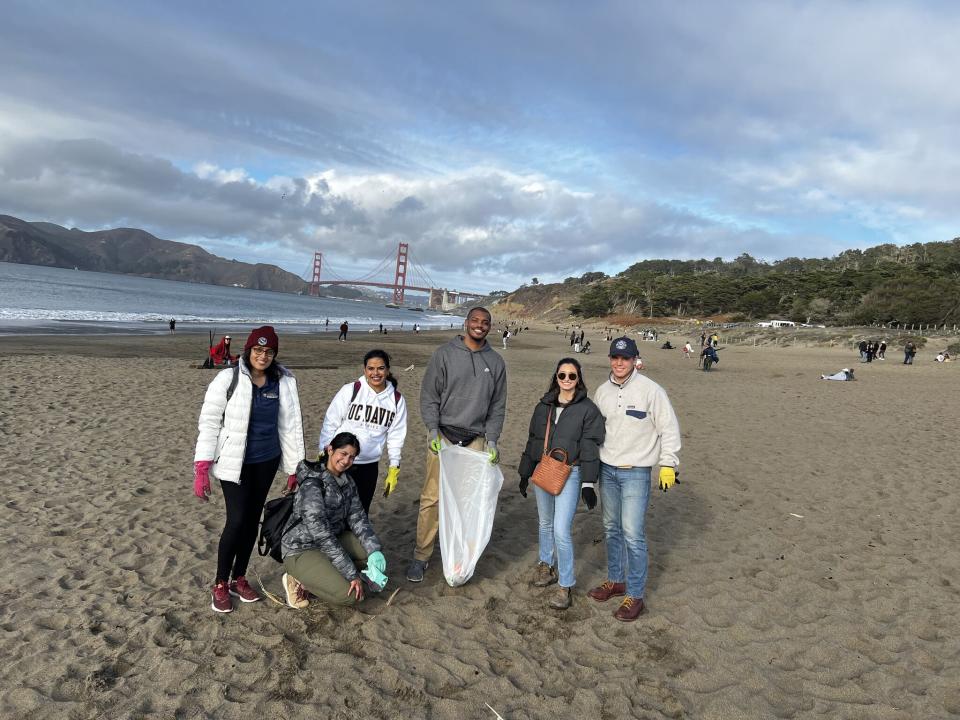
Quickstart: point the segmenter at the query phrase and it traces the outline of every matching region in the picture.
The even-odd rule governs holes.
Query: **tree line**
[[[605,316],[615,311],[656,317],[732,315],[734,320],[777,318],[809,323],[866,325],[880,323],[960,324],[960,237],[949,241],[898,246],[887,244],[863,250],[848,250],[833,258],[805,259],[793,257],[768,263],[744,254],[733,260],[649,260],[638,262],[612,278],[599,273],[589,273],[579,278],[568,278],[564,283],[579,282],[586,287],[570,310],[585,317]]]

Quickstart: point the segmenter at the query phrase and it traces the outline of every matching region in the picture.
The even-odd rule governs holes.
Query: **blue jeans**
[[[607,558],[607,580],[614,582],[626,582],[626,590],[628,597],[643,598],[647,579],[648,559],[648,549],[645,534],[645,517],[650,495],[651,467],[618,468],[601,462],[600,473],[600,493],[602,505],[602,518],[605,531]]]
[[[539,518],[539,560],[553,566],[555,551],[560,587],[569,588],[575,585],[572,527],[574,516],[580,497],[580,466],[574,466],[560,494],[555,497],[538,487],[534,486]]]

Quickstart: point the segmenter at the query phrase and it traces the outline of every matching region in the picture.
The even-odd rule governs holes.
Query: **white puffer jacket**
[[[219,480],[239,483],[246,447],[248,426],[251,412],[253,383],[248,369],[241,357],[238,382],[228,404],[226,394],[233,377],[233,368],[221,370],[208,387],[199,416],[198,427],[199,432],[194,461],[213,460],[211,474]],[[280,402],[278,427],[282,456],[281,466],[285,475],[295,474],[298,463],[305,457],[302,418],[296,381],[293,375],[283,366],[277,365],[280,375]]]

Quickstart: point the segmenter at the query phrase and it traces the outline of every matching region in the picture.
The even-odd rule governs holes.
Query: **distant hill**
[[[196,245],[160,239],[145,231],[132,228],[124,228],[87,232],[44,222],[28,222],[8,215],[0,215],[0,261],[7,262],[126,274],[155,278],[292,293],[306,291],[308,284],[301,278],[274,265],[245,263],[216,256]],[[324,294],[341,297],[361,297],[361,292],[351,288],[322,288]]]

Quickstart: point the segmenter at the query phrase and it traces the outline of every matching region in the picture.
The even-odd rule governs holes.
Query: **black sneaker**
[[[428,566],[428,562],[414,559],[409,565],[406,572],[406,577],[408,581],[416,583],[422,582],[424,578],[424,573]]]

